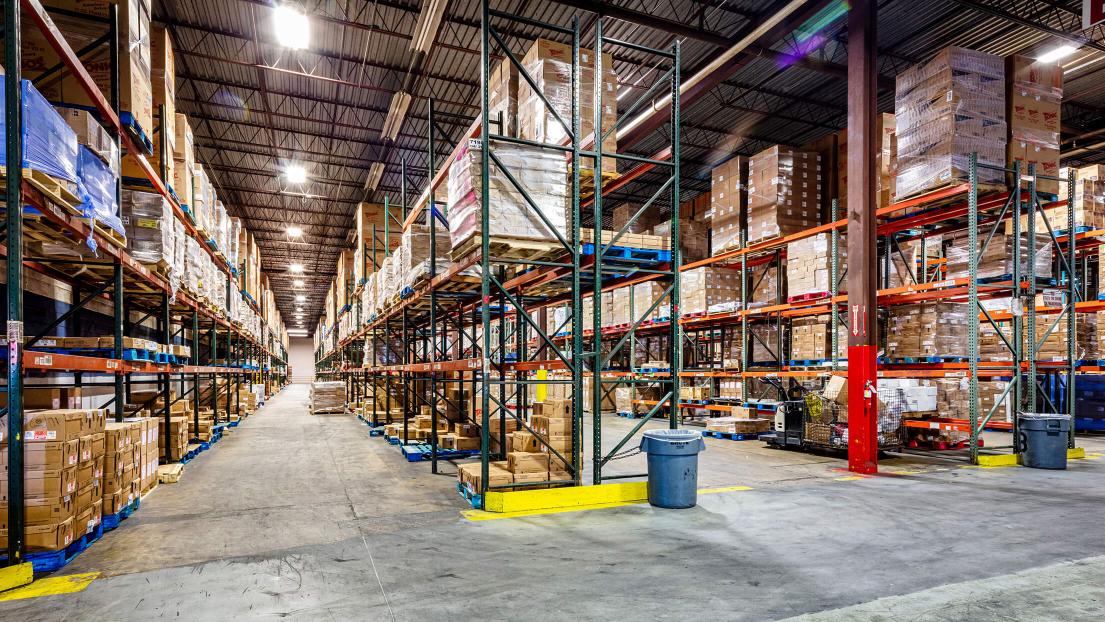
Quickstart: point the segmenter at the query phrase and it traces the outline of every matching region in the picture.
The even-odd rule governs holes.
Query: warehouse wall
[[[289,357],[289,363],[292,368],[292,382],[301,383],[312,382],[314,378],[314,349],[313,340],[307,336],[303,338],[290,338]]]

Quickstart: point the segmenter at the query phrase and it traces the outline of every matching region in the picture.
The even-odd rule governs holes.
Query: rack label
[[[34,361],[35,365],[48,366],[52,366],[53,364],[51,355],[45,355],[41,356],[35,356]]]

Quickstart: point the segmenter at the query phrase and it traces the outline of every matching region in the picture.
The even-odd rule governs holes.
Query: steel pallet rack
[[[23,174],[23,132],[19,25],[22,17],[29,16],[64,62],[57,69],[70,72],[93,101],[96,114],[116,139],[117,145],[139,164],[154,190],[165,197],[191,237],[199,236],[159,175],[144,157],[148,153],[120,118],[117,87],[112,87],[110,104],[38,0],[4,2],[5,48],[6,179],[22,181],[7,184],[5,197],[6,315],[8,353],[6,368],[8,463],[8,545],[5,563],[12,566],[25,560],[23,473],[23,391],[25,378],[72,373],[71,382],[52,382],[49,387],[113,387],[115,395],[103,406],[112,408],[115,420],[123,420],[134,385],[156,385],[158,396],[137,407],[140,411],[179,386],[177,400],[162,399],[158,416],[162,417],[167,440],[171,407],[176,402],[190,397],[197,415],[202,402],[229,417],[234,386],[246,381],[287,382],[286,353],[270,332],[262,342],[244,332],[181,290],[174,293],[169,281],[134,259],[114,238],[101,232],[56,197],[26,180]],[[60,327],[79,328],[93,300],[111,304],[114,341],[109,356],[92,356],[48,349],[42,339]],[[24,268],[72,286],[73,295],[69,309],[49,323],[34,322],[34,335],[24,328]],[[142,331],[154,335],[161,344],[190,344],[193,361],[158,362],[124,357],[124,336]],[[30,231],[42,238],[71,242],[75,250],[87,242],[98,250],[95,258],[27,257],[23,238]],[[110,44],[112,75],[118,77],[116,8],[112,4],[106,25],[109,33],[97,42]],[[151,318],[156,319],[156,329],[139,326]],[[121,199],[121,185],[116,185],[116,200]],[[218,264],[231,279],[230,267]],[[224,401],[218,381],[227,388]]]
[[[656,97],[660,105],[670,105],[669,133],[671,144],[651,157],[602,151],[602,139],[618,132],[622,125],[604,128],[598,112],[594,121],[599,135],[581,136],[577,85],[573,90],[570,119],[551,111],[567,137],[562,143],[545,143],[515,138],[502,131],[502,120],[486,113],[472,123],[440,167],[436,151],[443,134],[437,126],[432,101],[428,109],[430,181],[411,209],[403,208],[403,228],[432,220],[447,223],[437,195],[448,173],[448,165],[472,139],[481,151],[484,188],[493,166],[517,186],[516,173],[506,169],[494,153],[496,145],[516,145],[565,154],[571,179],[570,230],[552,246],[560,250],[533,257],[509,258],[493,242],[496,233],[482,229],[477,249],[440,272],[434,264],[427,282],[330,349],[316,353],[319,369],[330,378],[345,373],[355,397],[367,396],[376,387],[402,381],[404,421],[414,414],[416,405],[426,405],[434,416],[430,440],[433,469],[438,470],[438,407],[449,399],[442,389],[453,382],[466,389],[456,407],[464,418],[478,422],[481,432],[479,456],[484,483],[491,463],[501,451],[493,448],[494,441],[505,447],[507,420],[516,420],[519,429],[528,429],[529,392],[536,386],[566,385],[572,389],[573,431],[570,453],[550,452],[564,462],[574,484],[584,483],[584,383],[589,381],[593,400],[592,482],[637,475],[603,475],[603,469],[643,425],[643,421],[604,455],[601,440],[600,400],[616,385],[662,382],[668,386],[665,401],[678,395],[678,374],[665,373],[646,376],[610,367],[618,352],[602,354],[600,333],[592,336],[593,351],[586,351],[583,330],[572,330],[573,339],[563,348],[546,327],[549,306],[567,303],[576,326],[582,326],[582,296],[650,280],[662,280],[665,294],[632,325],[636,330],[654,309],[678,298],[679,145],[679,46],[658,50],[602,36],[602,19],[595,26],[596,75],[600,73],[603,46],[620,46],[657,58],[667,72],[623,115],[627,117]],[[484,1],[482,27],[482,109],[488,110],[490,62],[494,47],[527,83],[534,81],[491,22],[517,22],[573,41],[572,82],[579,85],[579,20],[566,27],[493,11]],[[609,252],[646,211],[666,206],[672,229],[670,259],[652,268],[618,266]],[[666,171],[654,195],[621,230],[602,237],[602,198],[607,194],[654,169]],[[382,335],[405,341],[400,364],[385,364],[379,357]],[[609,184],[601,174],[604,157],[633,165]],[[366,352],[363,366],[345,366],[344,347],[361,343]],[[581,199],[581,163],[593,161],[593,194]],[[441,244],[437,227],[430,227],[432,258]],[[668,360],[674,370],[681,366],[680,352],[669,348]],[[482,222],[488,222],[489,196],[481,197]],[[670,322],[668,343],[678,343],[677,322]],[[595,243],[593,252],[585,253],[585,228]],[[489,437],[493,418],[499,420],[499,439]],[[477,281],[461,274],[475,269],[483,276]],[[592,322],[601,325],[601,308],[595,308]],[[386,328],[397,321],[406,327],[396,332]],[[593,97],[602,98],[600,82]],[[533,208],[533,199],[519,187]]]

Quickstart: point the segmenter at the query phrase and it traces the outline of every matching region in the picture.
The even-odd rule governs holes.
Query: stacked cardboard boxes
[[[933,264],[943,256],[942,236],[938,233],[921,238],[899,241],[897,251],[890,253],[890,272],[888,276],[888,287],[893,288],[913,285],[919,283],[933,280],[937,273]],[[927,279],[921,278],[927,273],[931,277]]]
[[[561,119],[570,124],[572,104],[571,90],[572,48],[568,45],[544,39],[536,39],[521,61],[538,90],[531,88],[527,80],[518,80],[517,112],[519,136],[524,139],[561,145],[569,140],[569,133],[545,103],[546,98]],[[617,117],[618,78],[613,69],[613,57],[606,53],[601,60],[601,76],[596,76],[595,59],[591,51],[580,50],[578,111],[580,118],[580,140],[583,141],[594,132],[595,107],[594,92],[597,80],[601,90],[601,132],[605,133],[613,127]],[[602,142],[603,153],[617,153],[616,137],[612,131],[610,136]],[[603,158],[603,172],[616,172],[616,161],[612,158]],[[581,162],[581,168],[592,166]],[[508,74],[506,88],[510,85]]]
[[[786,283],[780,283],[780,273],[778,265],[774,262],[755,267],[749,270],[748,282],[752,288],[748,303],[750,308],[776,305],[786,301]]]
[[[790,333],[791,339],[791,346],[790,359],[799,361],[806,360],[826,360],[832,358],[832,340],[831,321],[828,315],[797,318],[793,320]],[[837,328],[838,358],[846,357],[847,349],[847,330],[843,323],[838,323]]]
[[[832,238],[830,233],[822,233],[787,244],[787,258],[786,265],[787,287],[791,300],[822,294],[828,295],[832,288],[831,278],[832,260]],[[838,243],[838,258],[837,275],[838,281],[845,272],[846,250],[847,245],[844,236],[840,236]]]
[[[106,425],[105,436],[106,441],[103,496],[103,510],[105,514],[116,514],[142,496],[142,489],[142,433],[140,421],[134,420],[121,422],[108,421]]]
[[[817,153],[794,150],[786,147],[776,146],[759,153],[750,158],[748,168],[748,239],[750,243],[786,235],[820,224],[821,180],[820,158]]]
[[[1105,166],[1096,165],[1079,169],[1075,173],[1075,182],[1073,196],[1073,223],[1075,227],[1087,227],[1092,230],[1105,228],[1105,175],[1101,174]],[[1046,216],[1051,227],[1055,231],[1066,230],[1068,226],[1066,205],[1047,210]],[[1059,183],[1059,201],[1065,201],[1069,198],[1068,183]],[[1043,215],[1037,214],[1037,229],[1046,231],[1046,226],[1043,222]],[[1061,169],[1059,177],[1067,179],[1067,169]]]
[[[970,154],[977,153],[980,163],[1000,167],[1005,165],[1007,136],[1004,67],[1001,57],[956,47],[948,47],[928,62],[915,66],[897,75],[895,105],[898,162],[896,189],[898,200],[968,179]],[[980,183],[999,184],[1005,182],[1001,171],[979,169]]]
[[[1014,274],[1014,258],[1017,253],[1015,246],[1016,239],[1010,232],[996,232],[983,252],[978,259],[977,278],[1001,277]],[[947,278],[961,278],[969,276],[969,240],[967,231],[950,234],[950,240],[945,249],[947,273]],[[1034,270],[1037,277],[1053,277],[1052,259],[1054,246],[1048,233],[1045,231],[1036,233],[1036,248],[1034,256]],[[1019,247],[1020,261],[1020,272],[1023,277],[1028,273],[1029,259],[1032,254],[1031,244],[1027,232],[1022,231]],[[985,239],[985,235],[979,235],[978,247],[980,251]]]
[[[102,431],[104,420],[102,411],[70,409],[27,411],[24,416],[24,481],[26,537],[25,544],[29,552],[60,550],[85,533],[94,507],[91,491],[96,486],[93,438]],[[0,516],[7,516],[8,482],[8,443],[5,437],[0,443]],[[6,521],[0,533],[0,543],[7,545]],[[8,418],[0,417],[6,431]],[[86,459],[82,460],[82,446],[86,451]],[[77,524],[78,519],[84,519],[85,523]]]
[[[749,324],[749,342],[751,349],[750,365],[775,366],[783,362],[783,353],[780,346],[780,332],[778,326],[775,322],[768,321]]]
[[[746,158],[737,156],[714,168],[712,172],[710,197],[711,205],[708,215],[712,248],[714,254],[741,247],[741,220],[747,202],[746,181],[748,171]]]
[[[1006,58],[1005,76],[1007,81],[1007,115],[1009,132],[1007,158],[1007,166],[1012,167],[1015,162],[1019,163],[1022,174],[1027,175],[1029,166],[1033,166],[1037,175],[1055,178],[1059,176],[1059,159],[1063,70],[1058,62],[1044,63],[1028,57],[1014,55]],[[1058,194],[1062,184],[1054,179],[1036,177],[1036,192]]]
[[[470,243],[486,227],[493,237],[516,240],[557,241],[557,234],[564,236],[567,223],[566,214],[569,192],[566,161],[561,153],[531,146],[498,144],[493,149],[497,158],[526,191],[542,213],[537,213],[526,198],[498,166],[493,166],[489,174],[490,211],[488,223],[481,222],[481,151],[484,145],[478,140],[470,140],[449,168],[448,201],[450,237],[454,253],[465,253],[473,247]]]
[[[838,199],[838,219],[846,216],[848,184],[847,161],[847,150],[848,146],[847,129],[834,134],[828,135],[803,149],[817,152],[821,157],[825,183],[822,201],[824,213],[828,216],[832,199]],[[876,184],[877,207],[885,207],[893,202],[895,193],[896,147],[896,120],[892,113],[882,113],[877,116]]]
[[[51,7],[104,19],[108,18],[110,5],[118,6],[118,83],[121,109],[131,115],[147,136],[153,136],[154,126],[151,81],[151,0],[56,0],[49,3]],[[22,55],[24,78],[31,79],[63,62],[40,29],[31,23],[22,29]],[[105,29],[101,21],[81,17],[56,14],[51,16],[73,51],[84,48],[104,35]],[[81,106],[92,106],[93,102],[70,71],[56,72],[37,87],[52,101]],[[112,79],[108,47],[100,45],[82,58],[84,66],[102,93],[111,93]]]
[[[713,306],[725,303],[739,302],[741,298],[740,290],[741,282],[739,271],[720,267],[705,266],[682,272],[679,306],[681,315],[685,317],[691,315],[708,313]]]
[[[891,359],[911,359],[929,357],[964,357],[967,351],[967,321],[968,305],[960,303],[932,302],[893,306],[889,307],[889,326],[886,345],[886,356]]]

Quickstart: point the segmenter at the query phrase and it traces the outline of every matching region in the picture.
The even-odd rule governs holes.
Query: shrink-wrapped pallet
[[[967,353],[967,315],[970,306],[964,303],[924,302],[914,304],[891,306],[888,310],[888,330],[885,355],[890,359],[922,359],[932,357],[965,357]]]
[[[681,316],[687,316],[707,313],[711,307],[723,303],[739,302],[741,298],[741,284],[739,271],[725,268],[705,266],[683,272],[681,276],[679,308]]]
[[[158,193],[124,190],[123,195],[123,222],[125,226],[129,252],[134,259],[157,268],[167,274],[176,267],[175,238],[176,229],[173,224],[175,218],[168,200]]]
[[[820,224],[821,178],[820,159],[818,153],[799,151],[780,146],[775,146],[757,154],[749,159],[748,186],[748,239],[749,243],[791,234]]]
[[[1011,234],[996,232],[983,253],[978,257],[977,278],[988,278],[1010,276],[1014,273],[1015,239]],[[1020,260],[1020,273],[1022,278],[1027,276],[1030,258],[1032,259],[1036,278],[1049,278],[1053,276],[1052,262],[1054,247],[1048,232],[1037,232],[1034,257],[1027,232],[1022,230],[1019,248]],[[952,235],[950,243],[945,250],[947,262],[947,278],[960,278],[969,276],[970,260],[968,232],[960,232]],[[988,233],[980,233],[978,237],[978,251],[982,247]]]
[[[828,294],[832,288],[831,276],[832,260],[832,233],[822,233],[789,243],[787,247],[786,272],[788,293],[791,299],[814,295]],[[838,252],[837,279],[840,280],[846,269],[846,254],[847,244],[844,236],[840,236],[838,243]]]
[[[566,212],[570,191],[567,175],[567,166],[563,152],[521,145],[496,144],[491,151],[508,171],[509,175],[492,160],[489,171],[489,190],[490,204],[487,224],[481,221],[481,151],[484,145],[478,140],[469,140],[450,166],[448,187],[449,199],[448,207],[450,235],[453,251],[465,253],[478,247],[480,232],[485,228],[493,238],[533,241],[557,241],[557,234],[564,238],[566,229]],[[519,183],[534,204],[511,182],[511,177]]]
[[[1004,69],[1001,57],[956,47],[948,47],[928,62],[914,66],[898,75],[896,83],[895,112],[897,131],[897,170],[896,189],[898,200],[953,183],[966,181],[969,170],[969,156],[978,153],[979,163],[999,167],[1005,166],[1007,136]],[[981,183],[999,184],[1005,180],[1001,171],[979,168],[977,177]]]

